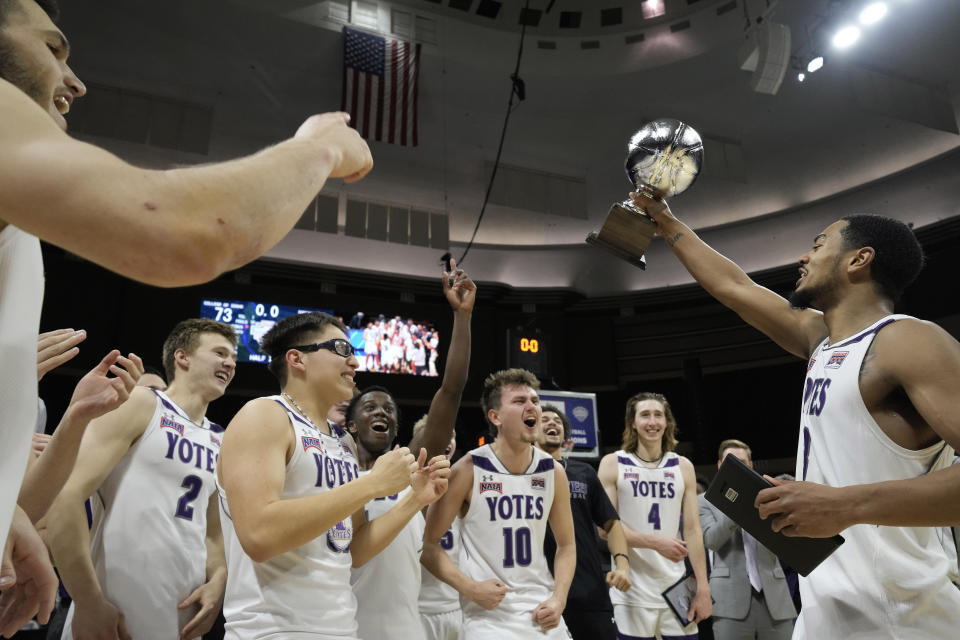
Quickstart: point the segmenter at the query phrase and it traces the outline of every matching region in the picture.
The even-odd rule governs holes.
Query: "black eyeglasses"
[[[307,345],[293,346],[288,348],[295,349],[304,352],[315,352],[324,349],[331,351],[342,357],[347,358],[354,354],[354,349],[350,342],[344,339],[336,338],[320,343],[315,343]]]

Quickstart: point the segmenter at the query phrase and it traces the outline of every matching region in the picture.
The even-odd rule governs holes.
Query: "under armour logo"
[[[482,475],[481,481],[486,482],[491,482],[495,479],[493,475]]]

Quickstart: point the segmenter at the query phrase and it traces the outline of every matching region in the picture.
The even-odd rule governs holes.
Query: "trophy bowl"
[[[646,124],[630,138],[625,166],[627,177],[637,192],[663,199],[683,192],[691,186],[699,174],[703,160],[703,143],[697,131],[677,119],[661,118]],[[602,248],[643,269],[647,266],[644,254],[656,231],[656,222],[629,199],[613,205],[601,229],[588,235],[585,241]]]

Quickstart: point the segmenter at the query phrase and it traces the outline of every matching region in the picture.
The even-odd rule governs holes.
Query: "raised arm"
[[[570,492],[566,474],[562,466],[555,463],[554,472],[554,498],[548,518],[548,522],[556,541],[556,551],[554,559],[554,573],[555,587],[550,597],[535,608],[533,614],[534,622],[546,631],[558,626],[567,602],[567,596],[576,570],[576,545],[570,498]]]
[[[79,637],[114,634],[123,626],[121,613],[105,599],[95,571],[90,553],[90,535],[83,501],[93,495],[132,445],[143,433],[156,408],[154,393],[144,388],[136,388],[119,408],[91,422],[83,435],[73,472],[51,506],[47,518],[47,542],[62,581],[76,604],[74,627]],[[40,459],[51,452],[47,449]]]
[[[829,487],[809,482],[774,482],[780,486],[760,491],[756,502],[762,518],[773,517],[772,528],[789,536],[828,537],[856,524],[868,524],[886,526],[955,526],[960,524],[960,464],[914,478],[842,487]],[[893,393],[901,388],[920,417],[939,437],[956,450],[960,450],[960,358],[960,344],[945,331],[933,323],[912,319],[903,319],[891,324],[878,333],[873,346],[876,356],[872,365]]]
[[[443,453],[452,436],[461,399],[462,392],[467,380],[471,353],[471,319],[477,288],[467,275],[452,262],[452,272],[442,274],[443,292],[454,312],[454,324],[441,386],[434,395],[428,412],[426,426],[413,439],[410,444],[411,451],[419,451],[421,447],[426,449],[430,457]]]
[[[693,622],[698,622],[709,617],[712,612],[712,604],[706,566],[706,558],[703,540],[703,535],[699,520],[699,505],[696,492],[696,477],[694,468],[691,462],[686,457],[680,457],[680,470],[684,479],[684,490],[682,502],[682,514],[684,535],[687,545],[690,563],[696,578],[697,591],[691,603],[687,618]]]
[[[381,456],[370,473],[324,493],[295,498],[281,498],[288,455],[293,445],[293,433],[286,413],[275,401],[260,398],[246,404],[231,422],[224,436],[217,467],[219,478],[227,497],[227,505],[241,546],[254,561],[261,562],[310,542],[338,523],[362,509],[369,500],[398,492],[408,485],[417,464],[406,448],[396,449]]]
[[[11,84],[0,79],[0,143],[5,151],[0,158],[0,224],[8,223],[125,276],[157,286],[183,286],[208,281],[224,271],[241,266],[266,252],[288,233],[328,177],[362,178],[373,166],[368,147],[354,130],[347,127],[347,114],[333,113],[310,117],[292,138],[244,159],[164,172],[132,167],[106,151],[67,136],[38,105]]]
[[[471,456],[465,456],[452,466],[447,492],[436,502],[429,507],[427,511],[421,563],[436,577],[456,589],[460,594],[488,610],[496,609],[506,592],[506,585],[495,579],[476,581],[464,574],[449,557],[440,545],[440,540],[447,532],[458,514],[462,515],[469,506],[469,499],[473,484],[473,466]]]
[[[126,401],[143,371],[141,359],[132,353],[127,357],[121,356],[119,351],[113,350],[95,368],[82,377],[75,389],[69,405],[61,421],[42,454],[29,466],[19,493],[18,502],[34,523],[40,519],[46,512],[72,472],[84,433],[91,421],[114,410]],[[113,373],[116,377],[107,377],[108,372]]]
[[[740,267],[710,247],[687,226],[676,218],[663,200],[650,198],[641,194],[631,194],[635,203],[644,210],[657,222],[658,232],[689,272],[708,293],[736,313],[746,322],[763,333],[787,351],[802,358],[806,358],[827,333],[820,311],[793,309],[784,298],[752,281]]]

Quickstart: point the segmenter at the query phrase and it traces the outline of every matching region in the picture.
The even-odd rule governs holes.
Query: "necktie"
[[[757,542],[755,538],[745,531],[742,531],[747,572],[752,588],[758,592],[762,591],[762,586],[756,561],[756,552]]]

